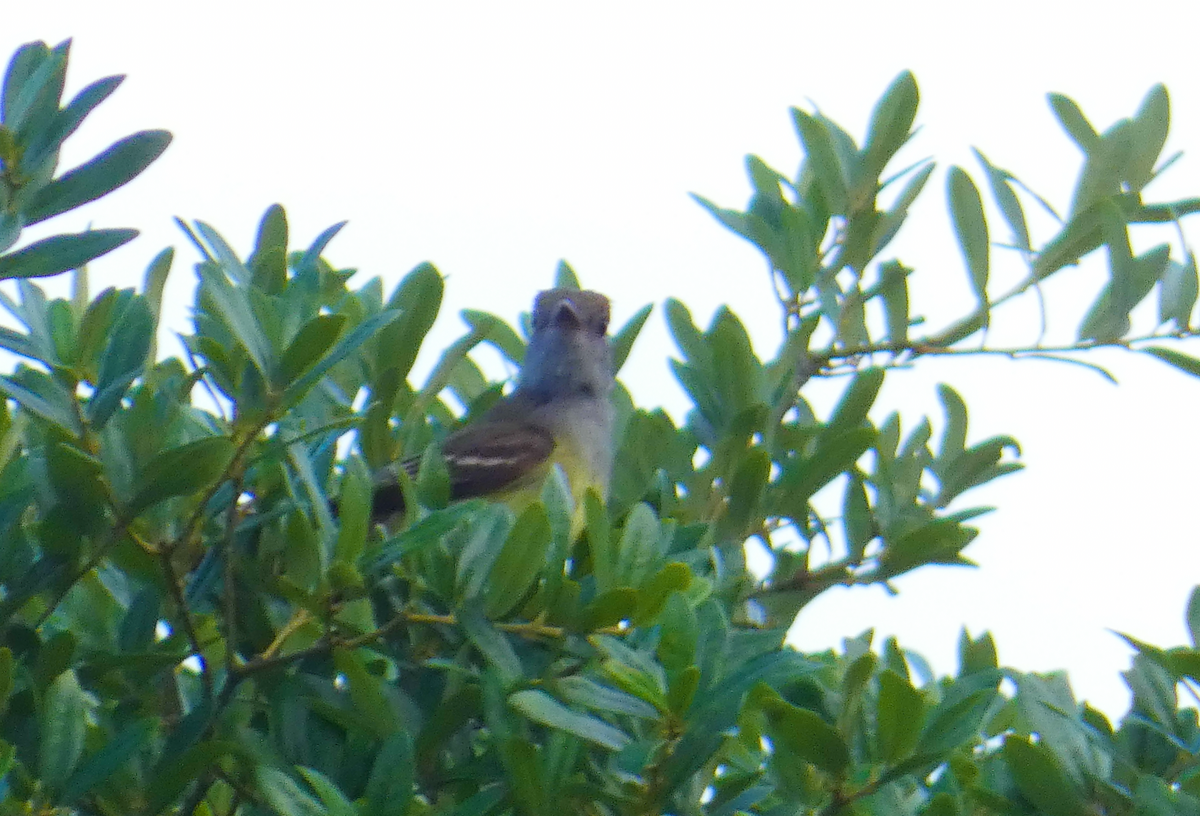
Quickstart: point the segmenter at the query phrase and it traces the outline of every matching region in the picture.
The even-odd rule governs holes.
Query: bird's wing
[[[548,461],[555,447],[554,439],[549,430],[525,422],[511,421],[494,421],[469,425],[448,437],[441,447],[450,475],[452,500],[496,493],[516,484],[537,470]]]
[[[523,421],[498,419],[469,424],[451,435],[440,445],[450,478],[450,498],[454,500],[494,494],[517,484],[524,478],[538,471],[549,459],[555,447],[554,439],[549,430]],[[378,519],[404,511],[404,498],[397,482],[397,468],[401,468],[412,478],[416,477],[421,457],[413,457],[384,470],[378,477],[372,505],[372,517]]]

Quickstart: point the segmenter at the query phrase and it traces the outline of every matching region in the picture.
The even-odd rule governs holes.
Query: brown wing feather
[[[549,459],[555,447],[554,439],[548,430],[525,422],[496,417],[470,424],[447,437],[441,447],[449,471],[451,500],[456,500],[493,494],[514,485]],[[401,468],[412,478],[416,477],[421,457],[414,457],[385,469],[378,475],[372,505],[372,517],[379,520],[403,511],[405,507],[402,493],[397,482],[397,468]]]

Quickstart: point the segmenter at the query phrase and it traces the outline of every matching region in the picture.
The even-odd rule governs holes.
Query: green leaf
[[[0,279],[44,277],[75,269],[129,242],[139,234],[135,229],[102,229],[82,233],[58,235],[38,241],[16,252],[0,256]]]
[[[1189,634],[1193,647],[1200,649],[1200,586],[1196,586],[1190,594],[1187,605],[1185,618]]]
[[[147,508],[168,498],[198,493],[211,487],[214,481],[221,477],[234,454],[234,445],[228,437],[214,435],[155,454],[138,476],[137,485],[125,511],[132,518]]]
[[[15,121],[19,116],[21,107],[28,104],[21,99],[23,90],[37,71],[45,62],[51,53],[45,42],[37,41],[24,44],[15,52],[8,65],[3,83],[2,100],[0,104],[1,117],[7,126],[15,127]]]
[[[951,215],[959,245],[969,273],[971,285],[981,309],[986,309],[988,304],[987,290],[990,262],[990,239],[981,197],[977,188],[970,176],[961,167],[955,166],[950,169],[947,179],[947,190]]]
[[[840,432],[858,428],[866,421],[867,415],[876,398],[883,383],[885,373],[884,369],[879,367],[862,370],[857,374],[836,405],[826,427],[828,432]]]
[[[619,373],[628,357],[633,344],[644,326],[653,309],[653,305],[646,305],[640,310],[611,338],[610,345],[612,349],[614,374]]]
[[[162,300],[166,282],[174,259],[174,251],[173,247],[168,247],[155,256],[147,268],[143,281],[143,294],[150,308],[156,330],[161,320]],[[147,358],[152,365],[156,358],[157,346],[155,333],[152,333],[150,349],[147,354]]]
[[[138,175],[164,152],[173,137],[168,131],[152,130],[137,133],[118,141],[92,159],[49,183],[38,192],[25,212],[26,224],[32,225],[97,199],[126,184]]]
[[[855,471],[847,482],[843,500],[842,522],[851,558],[862,559],[868,544],[875,536],[875,524],[866,492],[864,479]]]
[[[614,587],[638,587],[657,569],[662,553],[660,523],[653,510],[646,503],[638,503],[627,518],[616,551],[615,571],[613,577]]]
[[[24,385],[9,377],[0,376],[0,392],[12,399],[33,414],[75,436],[82,432],[78,417],[72,407],[73,398],[58,382],[47,377],[40,378],[40,384],[45,394]]]
[[[360,816],[359,812],[354,805],[328,777],[311,768],[297,767],[298,772],[319,797],[324,808],[326,816]]]
[[[66,442],[58,442],[51,445],[47,453],[47,468],[57,501],[65,518],[69,519],[79,532],[94,532],[103,522],[107,502],[103,479],[103,465],[100,460],[83,452]]]
[[[926,724],[918,741],[917,752],[923,755],[938,756],[970,740],[977,738],[982,730],[983,721],[997,694],[994,686],[978,689],[957,699],[950,699],[933,709],[926,718]]]
[[[884,304],[886,326],[888,342],[902,347],[908,343],[908,331],[910,319],[910,308],[908,288],[908,275],[913,271],[897,261],[890,261],[880,265],[880,275],[879,292]]]
[[[1031,253],[1031,243],[1023,208],[1012,187],[1010,182],[1015,180],[1011,174],[993,165],[979,150],[972,148],[975,157],[983,166],[987,174],[992,195],[1013,235],[1013,242],[1026,253]]]
[[[554,688],[567,702],[586,709],[612,714],[628,715],[644,719],[654,719],[658,717],[658,712],[653,706],[634,696],[601,684],[589,678],[577,675],[563,678],[554,683]]]
[[[621,750],[630,742],[630,738],[620,730],[595,717],[574,711],[552,697],[544,691],[536,689],[525,689],[509,696],[509,705],[534,722],[574,735],[586,741],[614,751]]]
[[[894,539],[888,539],[886,547],[879,557],[879,573],[882,578],[889,579],[922,565],[933,563],[954,564],[970,564],[960,556],[960,551],[973,541],[978,534],[976,529],[962,525],[952,518],[937,518]]]
[[[435,267],[426,263],[418,266],[402,280],[387,303],[387,308],[400,311],[399,317],[378,333],[374,346],[377,370],[395,368],[401,381],[407,377],[415,361],[422,342],[435,321],[444,294],[444,280]]]
[[[287,281],[287,258],[288,226],[285,210],[278,204],[273,204],[265,212],[259,224],[254,249],[246,264],[250,268],[252,284],[265,292],[274,294],[282,291]]]
[[[242,285],[236,286],[231,283],[222,269],[241,270],[232,272],[243,284],[250,275],[233,255],[231,260],[222,259],[222,267],[201,264],[198,269],[203,293],[212,299],[219,311],[220,318],[244,349],[263,379],[270,380],[274,367],[274,355],[271,344],[261,326],[249,299],[250,289]],[[205,233],[211,241],[220,237],[209,228]]]
[[[872,237],[872,255],[877,255],[893,240],[907,219],[911,207],[936,168],[935,162],[929,161],[924,163],[920,170],[911,176],[893,203],[877,222]]]
[[[921,693],[910,684],[908,680],[892,670],[885,670],[879,674],[879,693],[877,705],[877,734],[880,757],[888,764],[895,764],[911,755],[919,740],[924,720],[924,699]]]
[[[288,386],[298,377],[307,371],[323,356],[336,341],[347,321],[346,314],[319,314],[307,322],[300,330],[284,352],[281,360],[279,374],[279,385]]]
[[[1070,98],[1058,93],[1050,93],[1047,98],[1055,115],[1066,132],[1086,155],[1090,154],[1099,141],[1099,136],[1078,105]]]
[[[1094,204],[1110,199],[1120,193],[1120,183],[1131,152],[1131,126],[1127,120],[1122,120],[1104,133],[1089,152],[1075,189],[1070,210],[1072,216],[1086,210]]]
[[[1083,212],[1074,214],[1056,236],[1043,246],[1033,264],[1033,275],[1036,280],[1043,280],[1064,267],[1075,263],[1104,243],[1103,223],[1105,219],[1105,207],[1100,203]]]
[[[1191,327],[1191,315],[1200,294],[1200,277],[1197,273],[1197,266],[1194,253],[1189,252],[1185,263],[1169,260],[1159,286],[1159,323],[1173,322],[1177,330],[1186,331]]]
[[[1051,752],[1044,745],[1032,743],[1017,735],[1009,734],[1006,739],[1001,753],[1018,789],[1039,811],[1050,816],[1084,816],[1092,812],[1076,787],[1063,771]]]
[[[361,722],[374,737],[384,739],[401,728],[401,720],[394,706],[385,681],[368,669],[366,655],[360,652],[352,652],[338,648],[333,655],[335,669],[344,676],[349,692],[349,696],[355,710],[362,718]]]
[[[764,701],[764,712],[767,718],[767,730],[777,753],[786,758],[789,754],[809,763],[834,776],[843,775],[850,763],[849,749],[837,730],[812,711],[791,705],[771,692],[772,696]]]
[[[78,127],[90,112],[113,93],[124,80],[124,76],[117,75],[104,78],[90,84],[78,93],[67,106],[58,111],[49,126],[35,136],[26,149],[23,164],[30,167],[39,166],[50,154],[59,150],[62,144]]]
[[[338,504],[338,532],[333,551],[334,560],[349,566],[357,563],[365,545],[370,525],[371,496],[372,484],[371,477],[361,458],[352,457],[347,464]]]
[[[1200,359],[1189,356],[1170,348],[1154,346],[1142,349],[1144,352],[1186,373],[1196,377],[1200,377]]]
[[[1139,192],[1154,178],[1154,167],[1165,144],[1169,129],[1170,109],[1168,92],[1164,85],[1156,84],[1147,94],[1132,120],[1130,129],[1131,147],[1129,158],[1124,171],[1124,180],[1130,191]]]
[[[869,182],[872,189],[888,163],[909,138],[919,102],[919,94],[915,78],[910,71],[903,71],[891,84],[873,110],[863,150],[863,178],[856,180],[856,186]]]
[[[103,427],[120,405],[122,399],[132,383],[143,371],[155,332],[154,317],[144,297],[132,297],[115,320],[101,359],[95,392],[87,407],[88,420],[98,429]]]
[[[23,66],[18,85],[14,86],[12,97],[6,96],[5,114],[5,125],[16,132],[20,141],[25,142],[44,127],[58,109],[65,78],[66,66],[70,43],[69,39],[51,49],[47,49],[44,43],[28,44],[33,47],[26,55],[31,60]]]
[[[412,739],[407,731],[400,730],[387,737],[378,751],[365,792],[366,806],[362,816],[405,816],[410,810],[414,796],[414,755]]]
[[[56,790],[62,788],[76,767],[82,755],[87,724],[88,700],[73,671],[67,670],[58,675],[47,690],[40,715],[40,754],[39,772],[44,782]]]
[[[571,266],[564,260],[560,260],[556,266],[554,288],[576,289],[581,288],[577,275]]]
[[[11,649],[4,645],[0,650],[0,715],[1,717],[7,708],[14,685],[14,658]]]
[[[306,250],[295,266],[297,275],[302,274],[316,268],[317,262],[328,245],[346,224],[346,220],[332,225],[320,233]]]
[[[546,567],[548,550],[551,542],[551,529],[546,510],[540,502],[533,502],[519,515],[491,569],[490,577],[484,589],[484,610],[487,617],[493,619],[506,615],[524,600],[529,590]]]
[[[599,594],[581,610],[577,627],[580,632],[592,632],[618,624],[631,618],[636,613],[639,594],[635,589],[628,587],[619,587]]]
[[[101,748],[90,756],[70,778],[64,786],[60,801],[65,804],[76,802],[98,785],[108,780],[148,743],[157,726],[157,718],[143,717],[128,724]]]
[[[837,215],[846,215],[848,206],[848,200],[845,179],[829,132],[820,120],[796,108],[791,108],[793,121],[804,149],[806,165],[811,168],[829,211]]]
[[[471,642],[496,671],[502,684],[507,688],[523,679],[524,673],[520,660],[506,636],[493,627],[483,616],[477,604],[471,604],[461,608],[459,615],[460,622]]]
[[[326,816],[326,811],[322,804],[305,792],[295,780],[284,771],[264,765],[260,765],[253,769],[256,790],[277,813],[283,816]]]

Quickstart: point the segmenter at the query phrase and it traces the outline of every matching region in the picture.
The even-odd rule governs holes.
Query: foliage
[[[1200,680],[1200,595],[1190,605],[1193,647],[1165,650],[1134,641],[1133,709],[1117,728],[1074,697],[1065,678],[1001,668],[990,636],[962,637],[958,674],[934,678],[920,657],[865,633],[837,652],[803,655],[783,643],[787,627],[804,604],[832,585],[883,583],[926,564],[962,564],[984,508],[962,506],[962,494],[1018,468],[1013,438],[968,439],[966,404],[948,385],[939,389],[945,417],[903,431],[899,416],[871,419],[886,369],[938,353],[967,353],[963,341],[989,326],[994,308],[1104,245],[1111,275],[1068,354],[1104,343],[1145,349],[1194,374],[1200,363],[1162,342],[1194,334],[1195,262],[1128,250],[1128,224],[1171,221],[1197,209],[1195,202],[1142,203],[1166,134],[1166,90],[1154,88],[1139,114],[1098,135],[1070,100],[1053,96],[1053,108],[1087,156],[1069,215],[1059,233],[1035,248],[1021,212],[1019,181],[980,158],[998,207],[1030,269],[1027,283],[996,299],[988,291],[991,240],[981,195],[965,169],[947,174],[950,211],[978,305],[948,329],[916,338],[904,264],[877,261],[934,169],[918,164],[887,210],[877,200],[892,156],[909,139],[918,103],[915,80],[904,73],[878,103],[863,148],[823,115],[794,112],[806,159],[795,181],[750,158],[754,198],[745,212],[705,206],[768,257],[788,333],[773,359],[756,357],[743,324],[727,309],[701,330],[678,300],[664,310],[682,357],[671,364],[695,406],[682,428],[618,390],[618,452],[611,496],[574,509],[557,474],[522,514],[479,500],[444,506],[427,484],[405,485],[424,504],[390,532],[367,523],[372,468],[427,448],[502,393],[469,356],[483,342],[520,364],[522,336],[495,315],[466,311],[467,333],[416,383],[413,362],[442,305],[443,278],[422,264],[387,295],[379,278],[352,287],[353,272],[325,260],[336,226],[294,251],[283,209],[270,207],[244,260],[206,223],[184,226],[203,258],[186,360],[151,353],[170,250],[151,263],[142,292],[108,289],[91,298],[79,271],[72,301],[49,299],[28,279],[0,301],[21,328],[0,334],[0,346],[26,360],[0,382],[7,401],[0,412],[0,812],[448,814],[1021,813],[1200,813],[1200,733],[1194,708],[1180,709],[1177,688]],[[56,97],[67,52],[34,44],[17,53],[5,82],[5,127],[28,156],[51,129],[21,130],[18,99]],[[852,374],[836,407],[822,417],[799,392],[811,377]],[[1156,332],[1132,337],[1128,313],[1156,286],[1163,304]],[[27,222],[74,198],[9,196],[6,216]],[[615,333],[616,360],[624,362],[650,308]],[[771,553],[770,573],[757,577],[744,559],[751,538]],[[584,534],[571,538],[574,513],[583,513]],[[564,264],[557,284],[578,283]],[[1051,353],[1035,345],[1012,355]]]

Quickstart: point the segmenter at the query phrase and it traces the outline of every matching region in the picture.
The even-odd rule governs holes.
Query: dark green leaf
[[[101,197],[124,185],[138,175],[165,151],[171,140],[171,134],[162,130],[140,132],[120,140],[92,159],[51,182],[39,191],[25,212],[26,223],[32,225]]]
[[[510,687],[523,678],[524,672],[519,658],[505,635],[497,630],[484,618],[478,605],[473,604],[460,609],[460,621],[469,639],[498,674],[501,682],[506,687]]]
[[[546,567],[547,555],[551,540],[551,528],[545,508],[539,502],[533,502],[520,514],[505,540],[504,544],[491,569],[491,574],[484,591],[484,609],[487,616],[494,619],[508,614],[523,600],[531,587]]]
[[[410,372],[422,342],[433,324],[441,304],[444,290],[444,280],[431,264],[420,264],[402,280],[387,304],[387,308],[399,310],[400,316],[379,332],[375,344],[376,366],[378,370],[395,369],[400,380],[406,378]]]
[[[786,759],[789,754],[836,776],[843,774],[850,762],[850,755],[848,747],[836,729],[828,724],[817,714],[809,710],[793,706],[775,696],[766,701],[764,708],[768,724],[768,731],[776,751]]]
[[[73,398],[58,382],[47,377],[41,379],[42,391],[26,386],[9,377],[0,376],[0,392],[17,402],[23,408],[66,431],[73,436],[78,436],[81,431],[79,419],[72,406]]]
[[[885,670],[879,674],[879,693],[877,707],[877,728],[880,757],[887,763],[894,764],[910,756],[917,744],[922,730],[924,717],[924,700],[920,692],[911,685],[907,679],[891,670]]]
[[[413,745],[411,737],[407,731],[401,730],[389,736],[378,750],[365,793],[366,807],[362,816],[406,816],[413,801],[414,779]]]
[[[556,700],[544,691],[533,689],[525,689],[509,696],[509,705],[533,721],[574,735],[584,740],[614,751],[620,750],[630,742],[629,737],[618,729],[595,717],[574,711]]]
[[[134,296],[127,304],[115,320],[101,359],[95,393],[87,407],[88,418],[97,429],[102,428],[120,405],[121,401],[129,387],[142,372],[151,346],[155,329],[154,318],[144,297]]]
[[[354,805],[329,778],[312,768],[298,767],[297,771],[317,794],[325,810],[325,816],[362,816]]]
[[[132,240],[139,234],[135,229],[102,229],[82,233],[57,235],[34,243],[16,252],[0,257],[0,279],[42,277],[56,275],[79,267]]]
[[[243,286],[234,286],[220,268],[204,265],[200,265],[199,272],[203,293],[212,298],[219,310],[221,319],[240,343],[263,379],[269,379],[274,369],[274,355],[271,345],[252,307],[249,297],[250,288]],[[231,260],[223,260],[223,268],[241,269],[231,273],[244,282],[250,275],[230,252]],[[210,242],[220,237],[209,228],[205,233]]]
[[[281,770],[264,765],[260,765],[254,769],[255,789],[270,805],[275,811],[283,816],[326,816],[326,811],[321,803],[306,793],[294,779]]]
[[[86,116],[113,93],[124,80],[124,76],[110,76],[92,83],[77,94],[66,107],[57,112],[49,127],[37,135],[27,148],[27,155],[23,162],[27,166],[33,167],[41,164],[49,154],[59,150],[62,144],[78,127]]]
[[[234,445],[228,437],[217,436],[200,439],[159,453],[150,460],[139,475],[137,486],[125,512],[132,517],[153,505],[168,498],[198,493],[212,487],[215,480],[222,476],[234,453]]]
[[[295,267],[298,274],[315,268],[317,262],[328,245],[340,230],[348,223],[343,221],[326,228],[311,244]]]
[[[1044,745],[1032,743],[1017,735],[1009,735],[1005,740],[1002,755],[1018,789],[1041,812],[1051,816],[1084,816],[1092,812],[1075,786],[1065,774],[1051,752]]]
[[[84,762],[65,784],[60,800],[66,804],[72,803],[84,796],[96,786],[108,780],[140,750],[144,747],[154,733],[157,723],[154,718],[145,717],[136,720],[126,726]]]
[[[39,773],[46,783],[55,789],[61,789],[75,769],[82,755],[87,724],[87,710],[89,706],[86,696],[73,671],[68,670],[61,673],[51,684],[46,693],[40,718],[41,733]]]
[[[282,356],[279,373],[280,385],[288,386],[298,377],[310,369],[329,349],[337,339],[348,319],[344,314],[321,314],[314,317],[303,326],[289,345]]]

